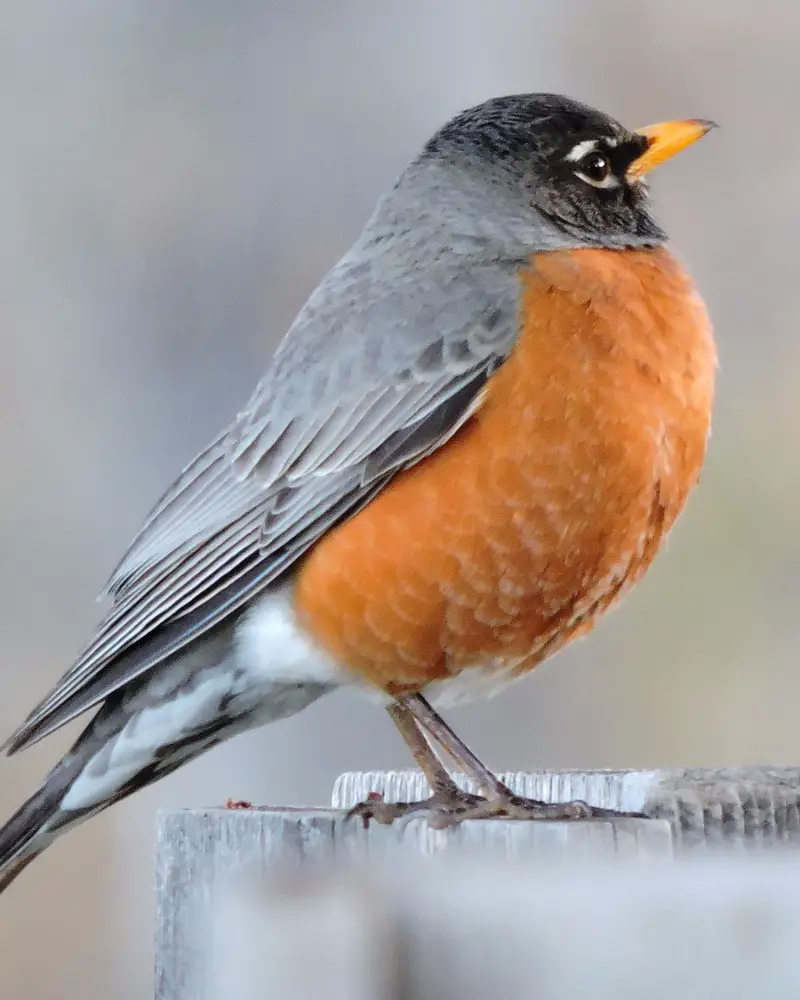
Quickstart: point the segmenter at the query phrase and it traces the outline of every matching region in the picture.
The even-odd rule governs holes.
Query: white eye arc
[[[598,141],[595,139],[588,139],[580,142],[570,149],[564,158],[568,162],[578,162],[589,153],[598,149]]]

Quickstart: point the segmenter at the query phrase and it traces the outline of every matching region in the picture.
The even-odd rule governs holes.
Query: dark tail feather
[[[55,799],[46,781],[41,789],[23,804],[0,831],[0,891],[2,891],[43,848],[47,844],[37,845],[36,841],[43,836],[42,828],[53,816],[57,810],[62,792]]]
[[[49,774],[36,792],[26,801],[0,830],[0,893],[8,886],[26,866],[64,832],[102,811],[133,792],[168,774],[187,760],[220,741],[216,737],[219,730],[231,730],[227,719],[216,719],[205,728],[199,728],[187,735],[173,740],[143,760],[141,769],[123,781],[102,800],[82,808],[62,808],[62,803],[75,782],[99,752],[112,745],[113,741],[130,717],[120,712],[114,701],[109,700],[80,736],[70,750]],[[194,753],[175,754],[178,749],[194,750]]]
[[[70,753],[52,770],[40,787],[17,811],[0,830],[0,893],[4,890],[30,862],[36,858],[67,826],[75,825],[100,810],[92,809],[64,812],[60,811],[60,804],[71,784],[83,765],[79,755]]]
[[[24,869],[27,865],[37,857],[40,852],[36,852],[27,856],[9,862],[0,868],[0,894],[4,891],[16,878]]]

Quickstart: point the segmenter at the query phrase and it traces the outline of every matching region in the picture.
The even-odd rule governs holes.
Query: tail
[[[4,891],[24,869],[31,862],[67,828],[78,824],[100,810],[96,808],[71,811],[62,811],[59,806],[80,770],[79,762],[73,759],[71,751],[49,775],[37,792],[23,804],[0,831],[0,893]]]
[[[137,790],[166,775],[211,747],[250,728],[297,712],[331,689],[327,684],[279,682],[262,687],[251,697],[235,686],[239,675],[223,666],[214,670],[192,670],[188,664],[172,663],[171,677],[159,671],[111,695],[60,763],[50,773],[37,791],[0,830],[0,892],[7,888],[22,870],[61,834]]]
[[[0,869],[0,894],[11,884],[27,865],[37,857],[39,852],[18,860],[9,862]]]

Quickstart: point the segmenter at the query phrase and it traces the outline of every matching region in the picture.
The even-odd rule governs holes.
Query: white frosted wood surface
[[[499,776],[517,794],[550,802],[582,799],[593,805],[667,819],[671,823],[676,842],[687,848],[723,845],[746,847],[769,846],[782,842],[800,842],[800,766],[757,766],[753,767],[635,771],[506,772]],[[381,792],[387,801],[414,801],[430,794],[421,772],[413,771],[353,772],[339,776],[334,787],[332,803],[336,808],[349,808],[373,791]],[[452,775],[462,787],[473,788],[461,775]]]
[[[317,1000],[370,1000],[395,997],[397,928],[393,915],[385,908],[379,895],[373,898],[357,880],[329,879],[318,877],[309,891],[292,879],[280,885],[273,882],[271,894],[266,894],[251,882],[246,888],[221,892],[212,917],[212,949],[208,995],[215,1000]]]
[[[470,821],[448,831],[433,830],[423,818],[391,826],[372,824],[366,831],[360,821],[344,821],[344,812],[331,810],[209,809],[162,813],[159,819],[157,881],[156,1000],[215,1000],[227,986],[226,965],[213,960],[217,943],[231,922],[217,919],[222,908],[226,913],[231,885],[256,880],[273,867],[291,871],[313,862],[352,865],[369,860],[385,863],[388,857],[407,859],[425,855],[500,857],[505,859],[534,858],[555,868],[597,858],[634,859],[641,863],[673,855],[670,825],[664,821],[632,820],[528,823],[502,820]],[[355,962],[360,954],[340,943],[328,943],[342,963]],[[352,904],[337,899],[330,904],[340,908],[342,924],[354,921]],[[258,974],[240,956],[239,963],[258,979]],[[288,954],[292,951],[287,943],[282,948]]]
[[[323,857],[332,849],[335,814],[330,810],[288,810],[280,811],[210,809],[159,814],[156,874],[157,891],[155,993],[157,1000],[203,1000],[211,995],[211,975],[212,917],[219,900],[220,879],[238,872],[252,872],[259,877],[269,864],[279,864],[284,868],[298,864],[306,859]]]
[[[196,810],[162,815],[159,832],[156,997],[160,1000],[218,1000],[231,985],[219,954],[233,954],[238,940],[241,953],[236,963],[257,985],[263,970],[243,933],[230,938],[227,929],[237,921],[220,919],[231,876],[238,874],[255,883],[276,865],[283,871],[298,871],[319,860],[363,867],[364,860],[385,864],[391,855],[399,866],[421,855],[440,854],[444,863],[478,854],[481,872],[498,856],[509,862],[534,861],[551,876],[587,861],[673,859],[678,848],[737,847],[752,857],[749,848],[800,845],[800,767],[752,767],[721,769],[516,773],[501,775],[515,792],[550,802],[579,798],[606,808],[644,812],[653,819],[563,823],[493,820],[469,822],[447,831],[434,830],[421,818],[389,827],[344,823],[342,810],[378,790],[388,801],[417,800],[428,793],[422,776],[415,772],[343,774],[334,790],[335,809],[300,809]],[[370,909],[358,893],[344,900],[334,891],[320,912],[335,914],[340,937],[320,942],[320,964],[303,968],[304,980],[290,971],[295,953],[303,954],[302,928],[310,934],[315,925],[300,907],[282,922],[272,913],[270,963],[277,968],[283,955],[293,997],[318,993],[316,977],[323,966],[339,969],[337,984],[358,974],[359,987],[340,994],[353,1000],[390,996],[384,983],[394,975],[375,955],[395,955],[397,941],[391,931],[398,912],[394,904],[367,892]],[[259,919],[252,910],[244,923],[258,935]],[[684,894],[681,903],[688,911],[699,902]],[[443,921],[450,903],[443,898],[439,915]],[[608,875],[602,891],[612,892],[614,883]],[[229,996],[248,996],[244,986]],[[527,888],[535,897],[538,881]],[[419,881],[420,898],[428,881]],[[331,985],[330,1000],[339,997]]]
[[[553,868],[534,863],[481,861],[454,855],[435,866],[405,860],[402,864],[333,872],[298,870],[295,875],[250,885],[238,917],[227,917],[227,934],[217,958],[229,972],[226,984],[212,1000],[299,1000],[321,995],[344,1000],[566,1000],[585,997],[600,1000],[777,1000],[800,996],[800,864],[757,858],[691,859],[650,867],[593,863]],[[239,952],[226,950],[228,940],[240,943],[247,934],[249,960],[241,970]],[[328,990],[317,993],[321,967],[329,968]]]

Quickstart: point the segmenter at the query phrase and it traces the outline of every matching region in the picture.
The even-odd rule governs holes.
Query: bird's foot
[[[428,799],[411,803],[387,803],[378,795],[374,795],[351,809],[347,815],[347,819],[359,817],[366,829],[371,820],[386,825],[418,815],[427,819],[432,827],[443,829],[457,825],[465,820],[499,818],[508,818],[518,820],[534,820],[567,821],[630,818],[643,818],[643,814],[617,811],[589,805],[580,799],[556,804],[514,795],[509,789],[500,788],[487,797],[465,792],[454,786],[450,788],[439,789]]]

